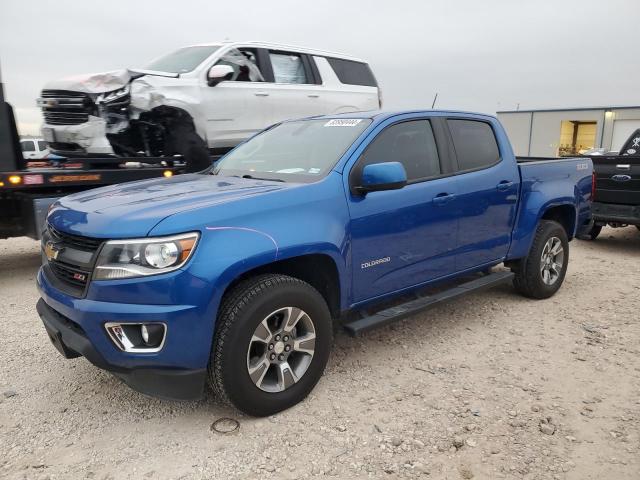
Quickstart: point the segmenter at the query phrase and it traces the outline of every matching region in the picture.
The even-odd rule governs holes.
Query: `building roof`
[[[502,111],[498,111],[497,114],[518,113],[552,112],[582,111],[603,110],[612,110],[635,109],[640,109],[640,106],[598,106],[594,107],[585,107],[563,108],[534,109],[506,110]]]

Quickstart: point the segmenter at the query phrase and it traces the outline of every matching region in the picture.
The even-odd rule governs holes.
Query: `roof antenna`
[[[431,109],[434,109],[437,99],[438,95],[437,91],[436,93],[433,100],[432,104]]]
[[[520,103],[517,103],[516,111],[519,111],[520,107]]]

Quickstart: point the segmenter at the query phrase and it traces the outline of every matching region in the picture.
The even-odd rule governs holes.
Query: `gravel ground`
[[[0,325],[0,478],[23,479],[93,478],[98,479],[304,478],[323,475],[339,478],[411,478],[640,479],[640,234],[633,228],[604,230],[597,242],[572,242],[570,267],[564,286],[554,298],[542,302],[524,299],[505,286],[443,306],[356,339],[338,334],[327,372],[310,397],[300,405],[266,420],[249,418],[216,404],[211,398],[197,403],[175,403],[149,398],[135,392],[82,359],[65,360],[52,348],[34,308],[38,296],[33,282],[39,263],[38,243],[24,238],[0,241],[0,289],[5,306]],[[222,416],[239,420],[239,431],[226,435],[211,431],[211,424]]]

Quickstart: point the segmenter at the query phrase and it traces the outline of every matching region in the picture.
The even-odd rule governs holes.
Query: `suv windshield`
[[[146,65],[144,69],[162,72],[177,73],[186,73],[191,71],[217,50],[221,47],[217,45],[215,46],[201,46],[185,47],[157,59]]]
[[[348,148],[372,121],[368,119],[342,119],[325,119],[303,120],[282,123],[256,136],[234,149],[221,160],[213,172],[220,175],[235,176],[297,182],[312,182],[326,175]]]

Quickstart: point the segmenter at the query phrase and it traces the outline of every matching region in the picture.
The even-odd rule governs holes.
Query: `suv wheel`
[[[303,400],[313,388],[321,376],[328,360],[332,338],[331,316],[324,298],[311,285],[290,276],[269,274],[259,276],[241,283],[225,296],[218,317],[209,370],[210,383],[219,398],[251,416],[267,416],[288,408]]]
[[[541,299],[550,297],[555,294],[562,284],[566,273],[569,256],[569,248],[567,235],[563,227],[555,221],[542,220],[539,224],[528,256],[520,261],[514,268],[516,275],[514,279],[514,286],[523,295],[532,298]]]

